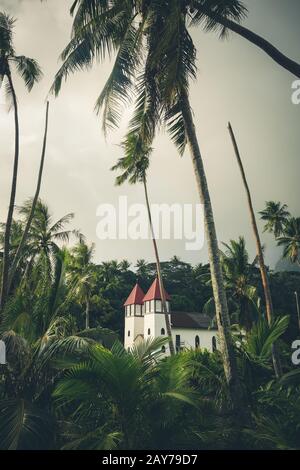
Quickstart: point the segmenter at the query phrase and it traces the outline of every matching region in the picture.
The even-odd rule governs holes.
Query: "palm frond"
[[[70,213],[66,215],[65,215],[51,226],[50,231],[51,233],[55,234],[64,228],[64,226],[70,223],[74,218],[74,213]]]
[[[35,83],[36,83],[41,79],[43,75],[40,67],[36,60],[23,56],[14,56],[12,60],[16,66],[17,70],[23,79],[28,91],[31,91]]]
[[[11,16],[6,14],[7,13],[0,12],[0,49],[3,55],[13,55],[14,51],[13,50],[12,42],[13,36],[13,28],[16,20],[12,17]]]
[[[103,129],[105,134],[108,128],[115,128],[119,123],[121,116],[121,105],[130,101],[130,95],[133,85],[134,74],[140,60],[141,48],[141,40],[142,36],[136,28],[130,24],[122,40],[112,71],[104,88],[96,103],[95,109],[98,114],[103,107]]]
[[[131,349],[130,352],[135,358],[143,363],[147,364],[154,363],[161,358],[162,354],[163,354],[162,349],[163,346],[168,343],[168,338],[159,337],[161,338],[148,338],[145,340],[135,344]]]
[[[253,356],[263,361],[267,361],[271,357],[272,351],[272,345],[283,335],[287,328],[289,323],[289,316],[285,316],[276,318],[270,326],[267,321],[264,317],[260,318],[256,325],[254,325],[252,329],[247,338],[247,341],[245,346],[247,353],[249,353]]]
[[[224,18],[235,21],[239,23],[247,17],[248,9],[241,0],[224,0],[220,1],[212,0],[193,0],[191,7],[191,19],[190,24],[193,26],[201,25],[206,31],[219,33],[219,38],[225,38],[227,34],[227,28],[226,28],[218,22],[218,18]]]
[[[46,411],[41,409],[22,399],[12,398],[13,399],[0,400],[0,449],[11,450],[24,450],[45,449],[50,448],[53,441],[53,423]]]

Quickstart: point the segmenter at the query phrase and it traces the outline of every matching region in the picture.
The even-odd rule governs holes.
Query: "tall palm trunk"
[[[266,310],[268,322],[270,325],[274,316],[273,307],[268,277],[266,267],[264,261],[264,256],[259,234],[254,210],[250,190],[247,181],[241,158],[240,154],[234,134],[230,122],[228,126],[229,131],[237,160],[242,177],[243,182],[247,196],[248,204],[251,220],[252,227],[256,243],[257,254],[261,276],[265,299],[266,305]],[[272,353],[273,363],[275,374],[277,378],[281,376],[281,368],[279,358],[274,344],[272,348]]]
[[[14,109],[15,133],[15,153],[14,158],[12,182],[11,187],[11,192],[8,212],[5,229],[4,242],[3,258],[2,277],[1,289],[0,310],[2,310],[5,304],[7,298],[8,292],[9,259],[10,251],[10,245],[11,231],[15,201],[17,185],[18,170],[19,158],[19,128],[18,109],[18,105],[15,91],[10,71],[8,71],[7,76],[12,97]]]
[[[223,358],[223,362],[225,374],[233,404],[238,412],[243,413],[243,395],[238,373],[236,360],[230,330],[230,322],[228,310],[227,301],[224,285],[217,238],[213,214],[207,181],[197,137],[188,95],[183,92],[182,99],[182,114],[184,119],[188,143],[190,148],[195,175],[201,203],[203,204],[204,208],[205,226],[212,283],[215,305],[220,345]]]
[[[166,327],[168,338],[170,352],[171,356],[175,354],[175,351],[172,336],[171,327],[169,319],[169,313],[167,310],[166,298],[162,276],[160,263],[157,245],[153,226],[150,206],[147,187],[146,178],[144,177],[143,181],[146,203],[150,227],[154,249],[155,254],[157,274],[158,278],[160,291],[162,302],[162,309],[165,317]]]
[[[295,291],[296,306],[297,312],[298,324],[299,330],[300,332],[300,311],[299,304],[298,293]]]
[[[45,131],[44,136],[41,158],[39,171],[37,185],[35,195],[32,204],[30,213],[28,218],[26,224],[23,234],[12,264],[9,274],[8,287],[8,291],[14,278],[19,261],[22,255],[22,252],[26,242],[34,215],[40,192],[44,165],[46,149],[47,140],[48,124],[49,102],[47,102],[46,109]]]
[[[240,24],[236,23],[233,21],[215,13],[211,13],[208,10],[204,12],[212,19],[216,21],[220,24],[229,29],[248,40],[253,44],[261,49],[269,55],[274,61],[300,79],[300,64],[292,60],[282,53],[275,47],[269,42],[257,34],[246,28]]]
[[[88,296],[86,300],[86,304],[85,321],[85,328],[88,329],[90,328],[90,305],[89,298]]]

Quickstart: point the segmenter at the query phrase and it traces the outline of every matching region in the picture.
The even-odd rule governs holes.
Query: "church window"
[[[161,335],[165,335],[165,330],[163,327],[161,330]]]
[[[164,346],[163,345],[161,350],[163,354],[164,353],[166,352],[166,347]]]
[[[195,347],[197,350],[200,346],[200,339],[198,335],[196,335],[195,340]]]
[[[148,329],[148,335],[152,334],[151,333],[151,331],[149,327]]]
[[[128,330],[128,337],[130,337],[130,330]]]

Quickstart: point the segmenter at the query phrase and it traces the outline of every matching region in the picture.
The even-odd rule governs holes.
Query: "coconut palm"
[[[273,305],[269,281],[267,270],[265,264],[262,244],[260,238],[250,190],[247,180],[246,175],[239,150],[237,143],[231,124],[229,122],[228,126],[229,132],[232,142],[235,154],[240,171],[246,194],[250,216],[251,223],[255,240],[256,246],[257,258],[260,270],[266,306],[266,311],[268,322],[271,324],[274,318],[274,314]],[[275,344],[273,347],[273,360],[275,373],[278,378],[281,374],[281,366]]]
[[[284,258],[288,258],[292,263],[296,263],[300,266],[300,218],[290,217],[286,223],[282,236],[278,238],[278,246],[283,246],[284,250],[283,249],[283,254]]]
[[[143,185],[151,234],[156,262],[156,268],[162,302],[162,309],[165,317],[166,327],[169,342],[170,354],[174,355],[175,351],[173,342],[168,310],[167,309],[166,298],[157,244],[156,238],[153,225],[147,183],[147,171],[149,167],[150,160],[150,156],[152,149],[143,144],[136,135],[132,134],[126,141],[123,146],[126,155],[118,161],[116,165],[112,167],[112,171],[121,170],[122,173],[116,178],[116,184],[120,185],[127,181],[131,184],[142,183]]]
[[[30,229],[31,225],[35,212],[39,197],[42,181],[46,150],[48,127],[49,101],[48,103],[47,101],[46,110],[45,129],[43,143],[40,165],[38,176],[36,191],[33,199],[30,212],[28,215],[25,227],[24,228],[21,239],[14,257],[9,273],[8,288],[8,292],[9,292],[11,284],[15,275],[22,252],[25,246]]]
[[[280,202],[268,201],[267,200],[265,210],[259,212],[262,220],[266,222],[264,228],[264,232],[273,233],[276,239],[281,236],[284,230],[287,221],[290,216],[289,211],[287,209],[287,205],[285,204],[282,205]]]
[[[129,269],[131,265],[130,262],[129,262],[126,259],[122,260],[119,264],[119,268],[122,273],[124,273],[128,272]]]
[[[240,24],[240,21],[247,17],[248,11],[245,5],[241,1],[229,0],[224,1],[208,0],[191,0],[187,2],[190,8],[191,22],[192,25],[201,25],[205,30],[219,33],[221,38],[227,36],[229,30],[234,32],[259,48],[269,55],[275,62],[299,78],[300,78],[300,64],[286,56],[267,40]],[[237,19],[234,8],[238,10],[239,17]],[[233,14],[226,14],[231,8]]]
[[[94,245],[89,246],[82,242],[78,244],[72,249],[70,259],[68,266],[68,278],[70,283],[71,289],[79,303],[84,304],[85,306],[85,328],[90,329],[90,310],[91,296],[96,284],[96,274],[95,267],[92,261],[94,250]]]
[[[118,261],[114,260],[110,261],[104,262],[99,265],[99,278],[101,282],[105,284],[109,287],[113,286],[117,282],[117,278],[119,273],[119,265]]]
[[[224,279],[232,322],[239,324],[239,326],[249,332],[253,325],[257,320],[258,316],[258,310],[260,301],[255,283],[255,269],[256,259],[250,264],[249,257],[245,244],[245,239],[241,236],[237,241],[231,239],[228,244],[223,243],[225,250],[220,251],[221,255],[221,261],[224,275]],[[204,305],[203,309],[206,314],[213,318],[214,316],[214,300],[211,296]],[[210,284],[210,278],[209,273],[205,272],[199,276],[208,284]]]
[[[150,148],[159,124],[164,123],[171,137],[182,154],[188,142],[190,149],[200,200],[204,207],[205,225],[220,341],[227,379],[236,407],[243,411],[241,393],[232,343],[228,310],[219,255],[218,244],[212,208],[204,166],[195,128],[189,96],[189,80],[196,77],[196,49],[187,28],[189,10],[181,0],[167,1],[135,2],[129,1],[100,2],[92,0],[87,3],[83,1],[75,1],[72,11],[75,14],[71,41],[62,54],[63,64],[57,74],[52,89],[57,95],[64,79],[79,69],[86,69],[92,66],[94,60],[102,60],[114,50],[116,54],[116,59],[110,76],[96,104],[96,110],[103,109],[103,128],[117,127],[123,106],[130,99],[133,91],[136,97],[135,111],[129,127],[128,139],[129,143],[133,134],[140,147],[144,145]],[[221,3],[220,10],[224,16],[239,19],[244,11],[239,1],[231,1],[230,5]]]
[[[13,219],[11,227],[10,246],[10,250],[9,263],[11,264],[16,254],[21,240],[23,235],[24,228],[22,222],[18,220]],[[11,287],[12,290],[18,285],[26,267],[26,263],[24,263],[24,260],[21,260],[17,274],[14,278]],[[0,251],[1,249],[0,256],[1,259],[0,264],[0,270],[2,267],[3,251],[5,231],[5,225],[3,222],[0,226]]]
[[[109,335],[116,340],[115,336],[107,330],[98,329],[79,332],[68,310],[72,299],[66,290],[65,273],[65,265],[67,252],[58,250],[55,254],[53,262],[55,267],[50,274],[47,270],[44,276],[39,276],[37,282],[23,287],[5,304],[0,332],[0,338],[5,341],[7,352],[7,362],[1,382],[0,411],[0,449],[46,449],[55,447],[56,421],[51,404],[51,395],[56,381],[63,372],[54,367],[54,361],[66,361],[70,357],[74,360],[84,359],[90,346],[99,342],[103,338],[106,342]],[[46,277],[48,282],[43,282]]]
[[[0,300],[0,309],[4,307],[8,293],[9,260],[11,231],[17,186],[19,158],[19,128],[18,105],[12,74],[13,68],[23,79],[29,92],[42,75],[41,70],[37,62],[33,59],[23,56],[16,55],[13,43],[13,31],[15,20],[7,14],[0,12],[0,88],[4,86],[6,93],[8,99],[12,101],[12,105],[14,110],[15,134],[15,150],[10,198],[5,230],[2,273]]]
[[[23,252],[23,256],[26,256],[31,265],[34,261],[38,265],[43,266],[42,272],[46,272],[44,269],[45,265],[50,274],[52,261],[59,250],[59,244],[68,242],[70,237],[72,234],[82,240],[83,238],[81,234],[76,230],[66,230],[65,226],[69,224],[74,217],[74,213],[70,213],[57,220],[59,221],[54,222],[51,214],[47,205],[40,200],[38,200],[27,241],[26,248]],[[32,201],[30,198],[24,205],[19,208],[19,212],[24,218],[24,224],[27,221],[32,209]]]
[[[185,434],[189,435],[191,444],[193,430],[189,429],[188,420],[180,426],[176,425],[177,420],[186,415],[187,411],[191,409],[195,410],[198,396],[189,383],[191,366],[183,355],[172,356],[167,362],[157,360],[161,352],[161,348],[165,340],[160,338],[140,344],[129,353],[117,342],[110,351],[98,346],[92,347],[89,360],[73,366],[57,386],[54,394],[59,405],[67,404],[72,406],[72,421],[76,423],[71,432],[68,427],[66,435],[69,441],[64,448],[110,449],[115,448],[121,449],[176,448],[181,448]]]
[[[229,290],[231,303],[235,304],[238,317],[238,323],[248,331],[252,328],[253,324],[257,319],[257,304],[258,302],[257,289],[253,282],[253,275],[252,270],[253,266],[249,262],[249,258],[245,244],[245,240],[243,237],[239,237],[239,241],[231,240],[229,244],[224,244],[225,250],[222,254],[222,265],[224,272],[224,278],[226,289]]]

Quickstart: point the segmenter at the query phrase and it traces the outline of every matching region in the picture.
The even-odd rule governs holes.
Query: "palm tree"
[[[138,259],[135,266],[136,268],[136,273],[138,278],[145,278],[148,276],[149,272],[149,266],[146,260],[144,259]]]
[[[116,179],[116,184],[120,185],[127,181],[131,184],[142,183],[143,185],[148,216],[156,263],[156,268],[162,302],[162,309],[165,317],[166,327],[171,355],[175,354],[174,344],[173,344],[171,328],[169,317],[169,313],[167,308],[165,292],[161,270],[161,266],[159,256],[156,238],[152,221],[151,209],[149,200],[147,184],[147,171],[149,167],[150,156],[152,149],[147,147],[140,141],[136,135],[132,134],[126,141],[123,146],[124,146],[125,156],[119,160],[117,164],[111,170],[120,170],[123,172]]]
[[[117,277],[119,273],[119,265],[118,261],[114,260],[110,261],[104,262],[100,265],[99,274],[100,280],[108,286],[115,283]]]
[[[67,449],[110,449],[114,448],[123,449],[175,449],[182,445],[184,434],[189,435],[190,445],[193,431],[187,419],[183,424],[183,419],[191,409],[196,412],[198,395],[189,382],[191,374],[191,363],[182,355],[173,356],[167,361],[158,361],[165,339],[160,338],[142,343],[135,347],[131,353],[126,352],[120,344],[116,343],[110,351],[97,346],[91,348],[89,360],[73,366],[59,383],[54,394],[58,405],[73,404],[72,417],[66,416],[68,422],[74,421],[73,431],[65,434],[70,438],[65,447]],[[178,419],[182,423],[178,427]]]
[[[268,201],[266,203],[266,208],[262,211],[259,212],[261,219],[266,222],[264,229],[264,233],[265,232],[273,233],[276,239],[283,234],[285,226],[290,215],[289,211],[287,209],[287,205],[285,204],[282,205],[280,202]]]
[[[17,72],[23,79],[28,90],[31,91],[32,87],[42,77],[41,69],[35,60],[24,56],[19,56],[15,54],[13,43],[13,31],[15,20],[7,14],[0,12],[0,87],[4,84],[8,98],[12,100],[12,104],[14,109],[15,133],[15,151],[13,169],[13,173],[9,206],[5,230],[3,259],[1,289],[0,298],[0,310],[2,310],[5,304],[8,293],[9,259],[11,231],[17,186],[18,169],[19,159],[19,129],[18,104],[12,76],[12,67],[14,66]]]
[[[58,221],[54,222],[51,214],[47,205],[40,200],[38,200],[27,241],[26,245],[26,249],[23,250],[22,256],[26,256],[29,260],[30,265],[34,262],[38,265],[43,266],[43,272],[45,272],[44,267],[47,267],[48,272],[50,272],[52,268],[52,262],[56,254],[59,250],[59,243],[63,243],[68,242],[71,235],[73,234],[81,240],[83,239],[82,235],[76,230],[66,230],[65,227],[74,218],[74,214],[70,213],[62,217]],[[32,201],[30,198],[23,206],[19,208],[19,212],[25,219],[25,225],[31,213],[32,207]]]
[[[51,401],[52,394],[56,381],[62,376],[62,371],[53,366],[54,362],[59,360],[67,362],[70,356],[73,360],[84,360],[90,347],[100,342],[102,338],[107,341],[109,334],[115,342],[116,336],[111,332],[100,328],[88,331],[78,331],[77,326],[69,312],[72,293],[66,290],[65,273],[65,265],[67,257],[67,251],[58,250],[53,259],[53,269],[51,273],[47,271],[30,285],[22,285],[6,304],[3,313],[3,319],[0,330],[0,338],[4,340],[7,348],[7,361],[1,381],[0,412],[0,449],[46,449],[55,447],[55,434],[57,430],[57,426]]]
[[[236,139],[230,123],[229,122],[228,127],[238,165],[241,173],[242,179],[246,194],[252,227],[256,244],[257,258],[260,270],[265,299],[267,318],[270,325],[274,318],[274,314],[271,293],[267,271],[264,260],[263,248],[261,243],[251,196],[250,190],[244,169]],[[275,345],[273,347],[273,357],[274,369],[277,379],[281,374],[281,367]]]
[[[204,29],[210,31],[219,31],[221,39],[226,36],[229,30],[234,32],[239,35],[265,52],[278,64],[300,79],[300,64],[289,58],[277,49],[275,46],[265,39],[252,31],[241,25],[239,21],[243,19],[247,16],[248,11],[241,1],[229,0],[229,2],[209,0],[191,0],[189,3],[190,7],[191,25],[203,25]],[[239,12],[238,18],[233,14],[226,15],[222,9],[227,7],[234,9],[235,6]]]
[[[257,318],[257,303],[258,299],[257,294],[257,289],[253,283],[252,275],[251,271],[254,266],[249,264],[249,258],[245,244],[245,240],[243,237],[239,237],[239,241],[231,240],[229,244],[224,244],[226,251],[222,253],[222,264],[226,289],[230,292],[230,297],[231,303],[235,304],[237,311],[239,324],[248,331],[251,329],[254,322]]]
[[[72,249],[70,259],[68,266],[68,277],[72,291],[75,295],[77,300],[81,303],[85,304],[85,328],[90,329],[90,305],[92,292],[96,285],[96,276],[95,267],[92,261],[94,250],[94,245],[89,246],[82,242],[78,244]]]
[[[136,96],[136,107],[129,128],[128,141],[134,134],[140,143],[150,148],[156,131],[160,123],[164,123],[180,152],[183,153],[187,143],[189,144],[200,200],[204,207],[205,224],[220,343],[223,354],[226,376],[235,406],[243,412],[241,389],[237,373],[236,361],[230,333],[230,323],[221,267],[215,226],[211,202],[202,158],[197,137],[189,96],[189,80],[196,77],[196,50],[187,27],[189,11],[181,0],[167,1],[136,2],[126,1],[109,3],[92,0],[87,3],[83,1],[75,1],[72,11],[75,15],[71,41],[62,54],[63,64],[56,75],[52,90],[58,95],[63,80],[76,70],[89,68],[95,60],[102,59],[113,50],[117,53],[112,72],[96,104],[96,110],[104,109],[103,122],[104,130],[118,125],[123,103],[129,101],[132,89]],[[228,5],[221,1],[220,10],[224,16],[239,19],[243,13],[240,2],[234,1]]]
[[[124,273],[128,272],[129,269],[131,265],[130,262],[129,262],[126,259],[122,260],[119,264],[119,268],[122,273]]]
[[[287,220],[282,236],[278,238],[278,246],[283,246],[284,248],[283,254],[284,258],[288,258],[293,263],[297,263],[300,267],[300,218],[292,217]]]
[[[35,212],[39,197],[41,187],[45,158],[47,138],[48,126],[49,101],[47,102],[46,109],[45,130],[42,151],[39,171],[37,185],[35,194],[32,203],[31,210],[28,216],[27,220],[20,242],[13,260],[11,268],[9,272],[8,289],[8,293],[12,282],[17,269],[18,264],[30,230],[31,225]]]

